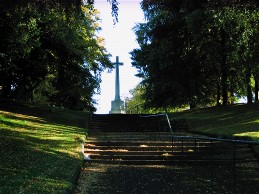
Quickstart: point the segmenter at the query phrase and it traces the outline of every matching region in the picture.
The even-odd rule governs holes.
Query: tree
[[[146,105],[144,96],[145,92],[145,88],[143,85],[139,84],[134,88],[135,89],[130,90],[131,97],[126,99],[125,101],[126,105],[126,112],[132,114],[155,114],[161,112],[175,112],[175,111],[183,108],[184,109],[187,107],[183,107],[185,106],[174,108],[176,107],[171,107],[169,106],[160,108],[147,106]]]
[[[198,96],[204,96],[204,91],[199,90],[204,85],[200,82],[208,81],[200,79],[204,76],[206,68],[201,70],[202,63],[201,65],[195,55],[195,43],[191,38],[192,34],[185,21],[186,13],[181,11],[183,4],[179,2],[174,8],[172,0],[171,3],[172,10],[168,10],[168,0],[162,10],[158,10],[157,7],[151,7],[152,10],[148,10],[150,19],[148,23],[137,26],[136,33],[138,37],[139,44],[142,48],[136,49],[131,53],[134,61],[133,65],[140,70],[140,75],[144,80],[143,82],[146,87],[146,99],[148,104],[157,107],[172,106],[176,106],[184,104],[191,104],[191,106],[195,106],[197,104]],[[162,5],[159,4],[158,7]]]
[[[147,19],[147,23],[137,25],[135,31],[140,48],[135,49],[131,52],[134,66],[140,71],[138,75],[144,79],[142,83],[145,87],[145,100],[148,105],[157,107],[172,106],[177,106],[190,103],[190,107],[214,105],[226,105],[235,101],[235,95],[243,93],[246,84],[246,92],[250,100],[252,88],[251,84],[252,72],[258,72],[251,67],[251,58],[256,59],[254,49],[258,43],[256,39],[258,32],[251,27],[252,19],[253,12],[258,13],[258,2],[253,0],[243,1],[236,0],[220,1],[193,1],[187,0],[183,1],[175,0],[160,1],[144,0],[141,4]],[[248,45],[254,45],[252,49]]]
[[[141,85],[137,85],[134,89],[130,90],[130,94],[133,96],[130,98],[126,99],[125,104],[126,102],[126,109],[127,113],[138,113],[136,114],[144,113],[148,113],[148,109],[147,111],[143,106],[144,105],[144,101],[142,97],[143,93],[144,93],[144,89]]]
[[[112,67],[109,57],[105,49],[102,45],[102,39],[96,36],[96,32],[99,28],[96,22],[98,19],[96,10],[86,5],[78,4],[79,1],[62,1],[54,6],[53,1],[22,1],[17,4],[12,5],[3,0],[0,4],[2,11],[0,17],[1,22],[0,27],[5,32],[0,37],[1,44],[0,51],[0,63],[1,67],[0,72],[1,75],[0,84],[3,88],[3,95],[6,97],[20,99],[28,101],[33,101],[36,95],[38,100],[40,95],[46,95],[45,102],[74,109],[93,108],[94,101],[92,99],[93,94],[98,91],[100,80],[100,73],[106,68]],[[46,85],[51,86],[51,92],[48,88],[44,88]],[[48,90],[50,93],[47,95]]]

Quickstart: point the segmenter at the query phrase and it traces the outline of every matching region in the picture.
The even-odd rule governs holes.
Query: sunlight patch
[[[258,141],[259,136],[259,132],[246,132],[242,133],[234,134],[234,136],[247,136],[251,137],[251,138],[256,140],[257,139]]]
[[[170,156],[170,154],[168,153],[163,153],[162,156]]]

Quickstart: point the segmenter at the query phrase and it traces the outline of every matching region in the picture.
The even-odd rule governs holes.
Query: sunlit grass
[[[47,108],[22,105],[24,104],[6,105],[0,111],[0,165],[0,193],[60,193],[66,190],[71,190],[73,187],[73,183],[76,179],[76,173],[82,163],[82,159],[80,155],[81,141],[86,136],[87,118],[87,113],[58,109],[54,109],[50,112]]]
[[[246,132],[242,133],[234,134],[234,136],[242,136],[240,137],[245,136],[250,137],[255,140],[258,140],[259,138],[259,132]]]
[[[186,119],[188,125],[190,130],[191,131],[220,136],[237,136],[240,138],[246,138],[252,140],[259,141],[259,104],[243,105],[236,105],[224,107],[218,107],[208,108],[193,110],[189,110],[181,112],[171,114],[171,119],[175,119],[182,118]]]

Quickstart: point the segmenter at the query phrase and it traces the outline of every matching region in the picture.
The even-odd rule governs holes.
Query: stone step
[[[97,139],[99,140],[107,141],[105,140],[113,141],[145,141],[149,140],[158,141],[158,140],[163,141],[170,141],[171,143],[172,139],[171,136],[168,134],[161,134],[157,133],[155,134],[151,134],[153,135],[147,134],[138,135],[132,136],[132,135],[120,137],[112,135],[105,135],[105,134],[100,138]],[[92,138],[88,140],[91,141],[95,141],[96,138]]]
[[[167,150],[134,150],[136,151],[121,149],[113,150],[109,149],[105,150],[95,149],[86,149],[85,152],[86,154],[95,155],[170,155],[171,157],[172,153],[171,150],[165,151]],[[231,157],[232,156],[233,158],[233,152],[227,151],[213,151],[213,152],[204,150],[206,151],[195,151],[197,152],[191,151],[185,151],[187,152],[177,151],[173,152],[174,157],[175,156],[180,155],[198,155],[202,156],[203,155],[207,156],[212,155],[227,155]],[[236,156],[242,155],[246,155],[252,157],[254,157],[254,154],[250,150],[246,151],[242,150],[240,151],[236,151]]]
[[[91,150],[87,149],[86,151],[85,149],[85,153],[91,155],[168,155],[171,153],[164,151],[136,151],[120,150]]]
[[[87,163],[108,163],[113,164],[156,165],[189,164],[212,164],[224,163],[233,165],[234,153],[234,145],[228,142],[204,140],[185,139],[183,140],[175,138],[172,145],[172,139],[169,133],[161,132],[150,132],[146,133],[134,132],[104,132],[88,139],[87,143],[85,145],[85,154],[90,156],[90,161]],[[254,154],[249,146],[244,144],[239,144],[235,143],[235,156],[236,162],[251,162],[255,161]],[[186,136],[186,134],[180,133],[174,133],[179,135]],[[173,156],[172,153],[172,147],[173,149]]]
[[[168,148],[172,149],[172,147],[177,150],[181,149],[184,150],[188,150],[190,149],[195,151],[202,150],[212,150],[210,151],[219,150],[240,150],[249,151],[247,150],[252,150],[250,146],[246,144],[241,144],[233,146],[232,144],[219,142],[212,143],[206,142],[195,143],[191,142],[174,142],[172,145],[172,142],[168,141],[145,141],[123,140],[121,141],[117,139],[118,140],[110,141],[89,141],[85,143],[85,147],[88,147],[92,149],[95,147],[98,149],[108,149],[104,147],[110,147],[114,149],[122,147],[124,149],[131,147],[135,150],[135,149],[139,148],[143,149],[144,148],[149,148],[157,147],[163,149],[168,149]]]
[[[90,125],[92,130],[96,130],[109,132],[116,131],[116,132],[121,131],[121,132],[126,131],[136,131],[134,132],[141,131],[169,131],[169,127],[165,116],[146,115],[132,114],[96,114],[92,115],[91,123]],[[187,129],[187,126],[185,120],[179,120],[177,121],[172,121],[171,126],[173,127],[174,131],[178,129]]]
[[[118,150],[137,151],[163,151],[172,152],[172,146],[150,146],[143,144],[144,145],[134,146],[126,146],[128,145],[122,146],[97,146],[89,144],[84,147],[89,150],[114,150],[114,151]],[[190,146],[174,146],[173,151],[176,152],[213,152],[217,153],[216,152],[222,153],[220,152],[229,153],[233,153],[233,149],[230,147],[231,148],[225,147],[213,147],[213,149],[209,147],[204,146],[202,147],[195,147],[197,148]],[[248,148],[246,149],[242,149],[244,148],[240,149],[236,149],[236,153],[241,152],[252,152],[252,150]]]
[[[162,146],[156,147],[158,146],[147,146],[143,145],[145,146],[89,146],[85,147],[88,149],[105,150],[119,150],[136,151],[160,151],[158,150],[163,151],[171,151],[172,149],[172,147],[170,146]]]
[[[174,146],[174,151],[172,157],[172,146],[167,145],[163,146],[164,143],[160,142],[152,142],[152,146],[144,144],[139,144],[139,142],[130,142],[133,145],[127,145],[128,142],[112,142],[113,146],[108,146],[106,142],[98,142],[99,146],[92,144],[87,143],[86,145],[85,154],[89,155],[91,159],[91,162],[103,163],[120,164],[124,164],[163,165],[190,163],[196,163],[209,164],[217,162],[226,163],[233,163],[233,148],[225,147],[214,147],[213,150],[209,146],[198,147],[194,148],[190,146]],[[235,150],[235,158],[236,162],[248,162],[255,161],[253,153],[249,147],[245,146]],[[90,143],[96,143],[95,141]]]
[[[132,165],[228,165],[233,166],[233,161],[229,160],[186,160],[108,160],[97,159],[93,160],[90,160],[85,163],[88,164],[94,163],[109,164],[113,164]],[[236,163],[240,162],[244,163],[245,162],[254,162],[254,160],[250,160],[244,161],[245,160],[238,161],[237,159]]]
[[[106,155],[102,155],[92,154],[91,153],[90,158],[93,159],[122,160],[221,160],[233,160],[233,156],[227,155],[213,155],[195,154],[183,154],[179,155],[175,154],[173,156],[169,154],[155,155],[145,155],[141,153],[138,154],[140,155],[131,155],[127,154],[121,155],[110,153]],[[236,155],[235,158],[237,160],[248,160],[253,159],[253,155],[251,154],[243,154],[239,155]]]
[[[168,145],[169,146],[173,144],[171,142],[157,141],[150,141],[152,140],[148,141],[121,141],[115,140],[113,141],[88,141],[87,144],[89,144],[99,146],[118,146],[129,145],[127,146],[133,145],[137,146],[144,145],[149,145],[160,146],[160,145],[164,146]]]

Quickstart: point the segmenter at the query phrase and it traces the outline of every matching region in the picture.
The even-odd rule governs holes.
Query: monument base
[[[124,101],[120,100],[115,100],[111,102],[111,112],[110,110],[109,114],[123,114],[125,113],[124,108]]]

